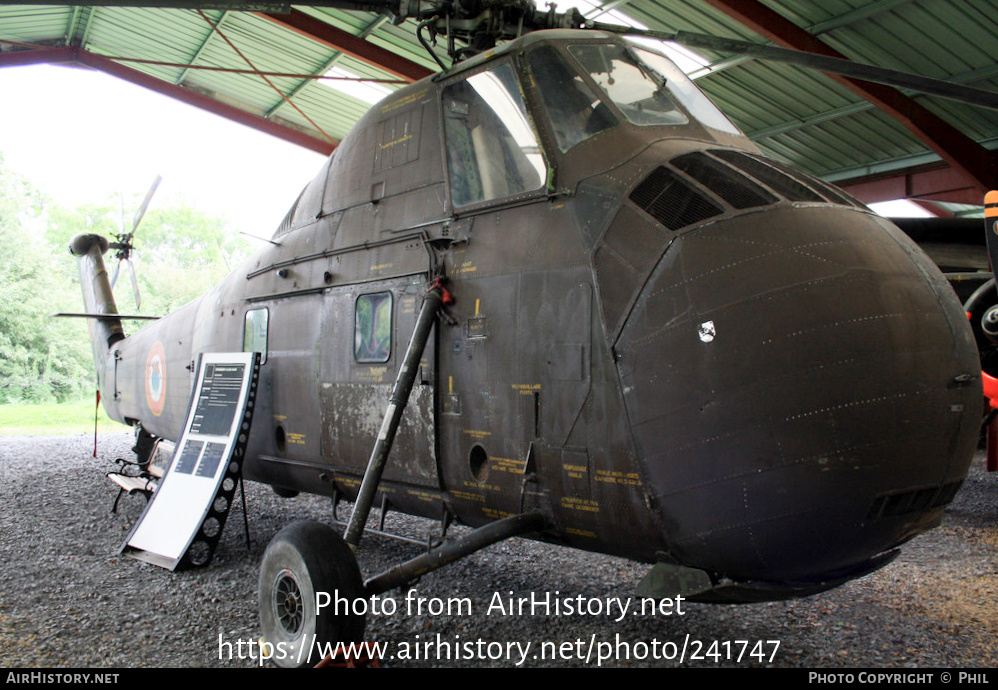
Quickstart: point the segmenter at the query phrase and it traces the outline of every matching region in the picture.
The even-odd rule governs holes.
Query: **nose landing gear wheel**
[[[259,589],[259,611],[266,652],[270,654],[272,662],[281,667],[313,666],[321,661],[323,655],[333,652],[336,642],[361,642],[366,622],[364,616],[353,613],[353,600],[363,597],[363,581],[354,555],[340,536],[331,528],[315,521],[301,520],[288,525],[273,538],[265,551],[260,570]],[[316,604],[317,593],[328,594],[329,605],[320,612]],[[340,599],[350,602],[349,611],[341,604],[338,611],[333,610]]]

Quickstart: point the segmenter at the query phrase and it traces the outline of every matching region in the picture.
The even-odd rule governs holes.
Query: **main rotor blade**
[[[765,60],[782,62],[870,82],[907,89],[983,107],[998,110],[998,93],[961,85],[942,80],[808,52],[739,40],[682,31],[673,32],[635,29],[618,25],[595,22],[586,22],[586,28],[594,29],[626,35],[635,35],[673,42],[689,47],[750,56]]]
[[[130,235],[134,233],[137,227],[141,221],[156,190],[162,179],[162,178],[158,173],[134,217]]]
[[[109,286],[113,289],[117,280],[121,263],[120,258],[115,267],[113,274],[109,282]]]

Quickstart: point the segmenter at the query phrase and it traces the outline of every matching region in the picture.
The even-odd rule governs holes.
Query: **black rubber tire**
[[[314,666],[322,660],[320,650],[330,648],[338,642],[362,642],[366,617],[351,612],[334,614],[332,605],[322,614],[317,615],[316,592],[325,592],[332,598],[339,597],[352,601],[363,597],[363,581],[354,555],[342,538],[329,526],[311,520],[301,520],[290,524],[279,532],[268,545],[261,564],[259,582],[259,611],[265,651],[270,654],[270,661],[280,667]]]

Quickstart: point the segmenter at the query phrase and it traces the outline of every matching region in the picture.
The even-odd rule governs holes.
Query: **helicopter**
[[[515,536],[625,557],[651,565],[639,591],[648,596],[725,603],[812,595],[874,571],[893,560],[903,543],[937,524],[966,476],[978,438],[982,390],[977,344],[959,300],[933,262],[898,228],[834,186],[764,155],[661,51],[625,40],[616,29],[518,1],[465,3],[345,3],[359,9],[391,7],[393,19],[416,18],[423,44],[445,35],[454,64],[387,96],[364,115],[295,202],[269,242],[208,294],[126,337],[102,260],[110,244],[97,234],[74,237],[103,405],[110,417],[137,428],[140,462],[147,462],[159,440],[176,441],[183,433],[200,355],[236,351],[260,353],[259,384],[240,474],[284,494],[316,493],[354,503],[344,534],[319,522],[294,522],[272,538],[260,568],[259,604],[263,639],[292,650],[281,665],[291,665],[310,641],[362,640],[364,614],[318,615],[322,592],[358,600],[395,589],[481,548]],[[374,505],[440,521],[442,535],[421,556],[365,579],[355,557]],[[118,257],[127,258],[134,231],[119,237]],[[445,540],[455,522],[471,531]]]

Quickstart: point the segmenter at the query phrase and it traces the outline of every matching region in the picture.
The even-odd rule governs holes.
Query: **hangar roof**
[[[38,4],[0,4],[0,66],[51,62],[84,64],[168,94],[322,152],[329,152],[379,94],[437,70],[437,64],[418,42],[412,22],[396,25],[373,12],[340,10],[304,4],[277,8],[276,3],[223,0],[212,2],[104,0],[103,6],[59,4],[38,0]],[[939,202],[979,205],[985,189],[998,186],[998,112],[984,107],[838,78],[795,66],[699,49],[702,65],[690,68],[699,86],[766,152],[843,186],[867,202],[906,197],[931,203],[934,213],[961,208]],[[610,0],[601,3],[579,0],[574,3],[590,19],[611,23],[635,23],[653,30],[688,31],[804,49],[998,92],[998,6],[991,0]]]

